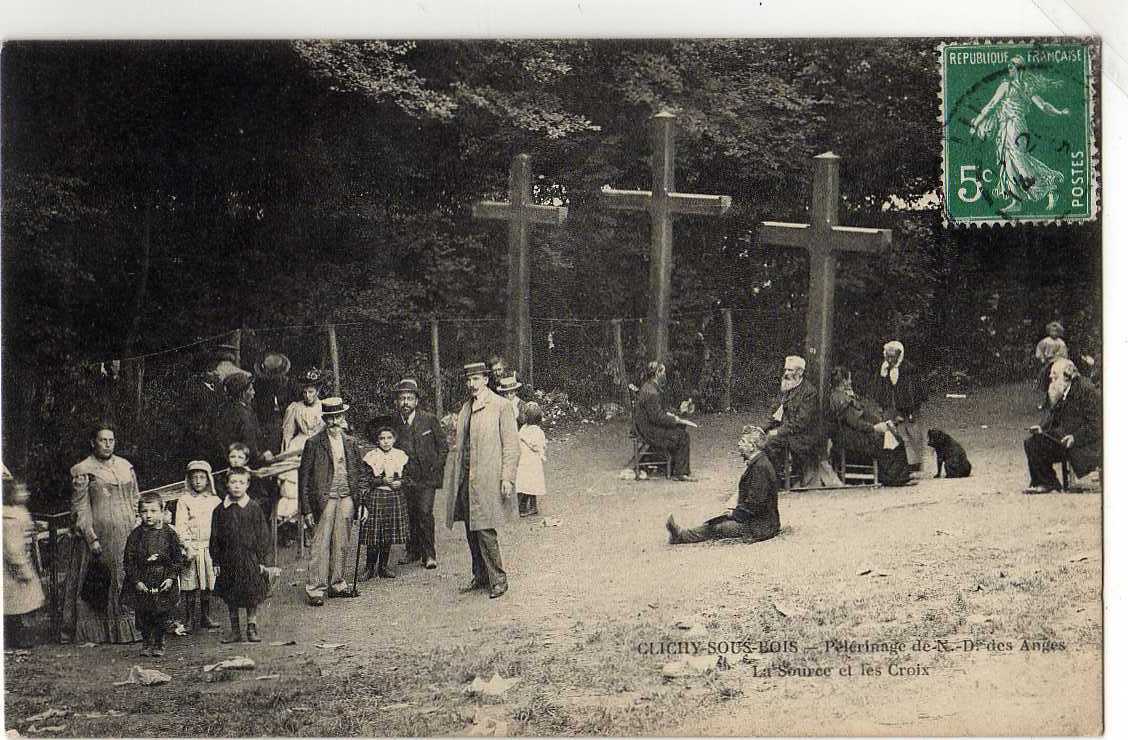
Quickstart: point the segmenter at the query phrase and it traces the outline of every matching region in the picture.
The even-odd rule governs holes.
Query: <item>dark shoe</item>
[[[459,589],[459,593],[469,593],[480,590],[483,590],[487,588],[487,584],[480,581],[475,578],[470,581]]]
[[[397,561],[399,565],[408,565],[418,561],[422,558],[418,555],[407,553]]]
[[[368,566],[363,573],[361,580],[366,581],[371,580],[375,576],[376,570],[375,566]]]
[[[527,508],[527,512],[529,516],[538,516],[539,514],[536,497],[532,495],[529,500],[529,504]]]
[[[157,645],[152,647],[150,653],[152,657],[163,657],[165,652],[164,645]]]
[[[308,605],[315,607],[322,607],[325,603],[324,598],[316,596],[307,597]]]
[[[669,544],[677,544],[679,539],[679,528],[675,521],[674,516],[671,514],[668,518],[665,524],[669,534],[668,541]]]
[[[210,618],[210,615],[202,611],[199,623],[203,628],[210,630],[220,628],[222,625]]]
[[[498,598],[506,593],[508,588],[507,582],[502,582],[490,588],[489,595],[490,600]]]
[[[377,574],[379,578],[388,579],[396,579],[396,574],[384,566],[377,569]]]
[[[221,638],[220,642],[226,644],[237,643],[242,642],[242,636],[238,626],[233,626],[225,636]]]
[[[1058,492],[1060,489],[1045,485],[1038,486],[1031,486],[1024,489],[1022,493],[1029,494],[1042,494],[1054,492]]]
[[[433,569],[437,568],[437,561],[432,557],[427,557],[423,565],[424,569]]]
[[[246,630],[246,641],[250,643],[257,643],[262,641],[257,632],[257,624],[253,623],[248,623]]]

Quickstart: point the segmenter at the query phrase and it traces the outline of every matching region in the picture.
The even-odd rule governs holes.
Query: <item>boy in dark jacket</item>
[[[209,548],[217,574],[215,592],[229,606],[230,632],[220,641],[226,643],[240,642],[243,638],[240,628],[240,607],[246,611],[246,641],[261,642],[257,629],[257,607],[268,596],[268,561],[271,549],[269,528],[261,508],[247,494],[251,474],[244,468],[235,468],[228,473],[227,484],[228,491],[223,503],[214,510]]]
[[[709,519],[699,527],[688,529],[679,527],[671,514],[666,523],[670,544],[696,543],[712,539],[741,538],[754,542],[772,538],[778,534],[780,527],[778,508],[778,492],[779,484],[773,465],[764,450],[767,442],[767,435],[760,427],[746,425],[737,446],[748,465],[740,480],[736,503],[729,513]]]
[[[164,635],[172,613],[179,600],[179,575],[187,563],[187,552],[175,530],[165,522],[163,501],[158,493],[146,493],[140,501],[141,524],[132,531],[126,542],[123,561],[124,577],[119,601],[134,608],[137,626],[143,637],[142,656],[161,657],[164,653]]]

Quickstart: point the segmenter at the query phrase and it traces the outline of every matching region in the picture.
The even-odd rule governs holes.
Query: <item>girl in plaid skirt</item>
[[[361,535],[367,548],[365,581],[376,575],[382,578],[395,578],[395,573],[389,568],[391,545],[407,543],[408,521],[407,508],[403,498],[402,489],[408,457],[405,452],[394,447],[396,438],[392,428],[385,426],[378,429],[376,434],[378,447],[362,457],[369,473],[363,504],[365,511],[361,516],[367,516]]]

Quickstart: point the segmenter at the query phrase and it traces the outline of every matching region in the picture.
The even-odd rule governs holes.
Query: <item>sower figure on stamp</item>
[[[488,369],[484,362],[474,362],[463,367],[471,398],[464,403],[458,415],[453,453],[446,469],[444,488],[447,498],[447,526],[452,529],[456,521],[464,522],[472,560],[473,578],[461,591],[465,592],[488,589],[490,598],[501,597],[508,587],[506,574],[502,566],[497,527],[512,515],[516,475],[519,458],[519,437],[511,404],[487,388]]]
[[[399,563],[406,564],[421,560],[425,568],[432,569],[437,566],[435,544],[433,509],[436,489],[442,487],[445,463],[449,448],[446,436],[434,414],[418,407],[419,397],[418,382],[414,379],[408,378],[400,381],[395,388],[397,413],[393,415],[392,427],[396,437],[396,445],[408,455],[410,473],[404,486],[403,495],[407,505],[409,522],[409,537],[404,558]]]
[[[671,456],[671,480],[690,482],[697,480],[690,475],[690,440],[685,421],[676,415],[665,410],[661,390],[667,377],[665,364],[652,360],[647,366],[646,374],[636,402],[634,417],[635,428],[642,439],[655,449],[665,452]]]
[[[1031,434],[1024,442],[1031,482],[1025,493],[1038,494],[1061,490],[1062,484],[1053,468],[1055,463],[1066,459],[1077,475],[1083,477],[1100,466],[1102,453],[1101,396],[1088,379],[1081,376],[1073,362],[1067,359],[1058,359],[1051,367],[1049,393],[1050,406],[1040,425],[1030,428]]]
[[[764,451],[768,438],[765,432],[759,427],[749,425],[744,428],[738,443],[739,452],[746,461],[747,466],[739,482],[737,494],[729,499],[732,503],[729,513],[709,519],[699,527],[684,529],[678,526],[671,514],[666,523],[670,544],[698,543],[712,539],[743,538],[751,542],[761,541],[775,537],[779,531],[778,493],[779,483],[774,467]]]
[[[356,502],[363,490],[362,457],[356,439],[344,433],[345,413],[349,408],[339,396],[322,400],[322,416],[326,427],[304,443],[298,478],[299,503],[307,525],[315,526],[307,572],[306,593],[310,606],[323,606],[326,595],[331,598],[353,595],[348,586],[345,575],[346,552],[349,546],[352,524],[356,517]]]
[[[819,477],[819,456],[825,445],[825,437],[822,432],[820,420],[818,391],[805,377],[806,361],[801,357],[792,355],[785,358],[783,374],[780,383],[780,401],[766,424],[768,439],[765,450],[778,474],[785,470],[786,454],[790,452],[793,465],[802,471],[802,487],[817,485]]]

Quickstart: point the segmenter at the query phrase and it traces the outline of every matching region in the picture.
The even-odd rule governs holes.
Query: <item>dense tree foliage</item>
[[[675,313],[698,316],[722,306],[742,312],[737,341],[757,342],[754,360],[770,368],[801,338],[807,267],[803,256],[757,243],[758,221],[807,219],[810,157],[828,149],[842,156],[842,223],[893,228],[895,248],[884,259],[844,258],[838,297],[837,354],[857,367],[872,367],[879,342],[897,334],[926,369],[987,382],[1027,372],[1031,346],[1048,318],[1065,318],[1078,350],[1099,348],[1099,243],[1096,228],[945,230],[935,207],[890,207],[921,202],[939,182],[936,52],[932,41],[629,41],[130,43],[13,43],[3,50],[3,321],[5,441],[21,437],[51,380],[84,363],[161,350],[237,328],[503,313],[504,228],[470,220],[469,206],[478,197],[504,197],[509,159],[521,150],[533,154],[537,198],[568,204],[571,216],[563,229],[535,231],[533,316],[584,318],[645,315],[648,226],[645,216],[605,211],[596,200],[600,187],[649,188],[647,116],[666,108],[679,114],[677,182],[681,191],[730,194],[735,206],[725,219],[682,218],[676,226]]]

